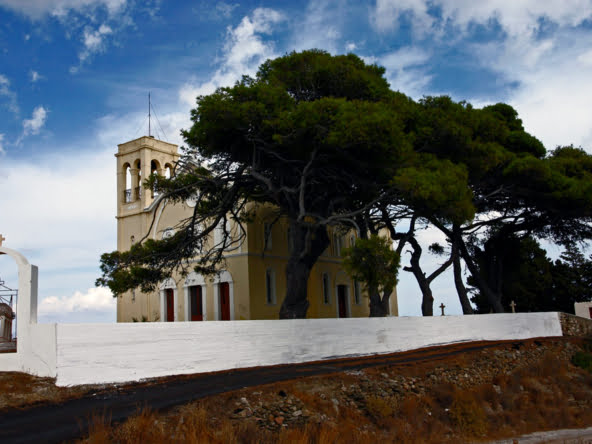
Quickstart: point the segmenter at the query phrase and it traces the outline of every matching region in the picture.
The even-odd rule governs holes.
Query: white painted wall
[[[17,265],[18,269],[19,290],[17,302],[17,353],[0,353],[0,371],[21,371],[40,376],[56,377],[56,332],[55,324],[37,324],[38,276],[38,266],[31,265],[25,257],[17,251],[4,247],[0,247],[0,254],[5,254],[13,258]]]
[[[123,382],[170,375],[217,371],[239,368],[315,361],[346,357],[390,353],[425,347],[459,342],[485,340],[507,340],[562,335],[558,313],[532,313],[459,316],[320,319],[269,321],[231,321],[100,324],[37,324],[37,267],[31,264],[18,252],[0,246],[0,253],[9,255],[17,262],[19,273],[19,295],[17,311],[17,353],[0,354],[0,371],[22,371],[41,376],[57,377],[57,385],[69,385]]]
[[[581,302],[579,303],[575,303],[574,305],[575,311],[575,315],[578,316],[586,318],[591,319],[592,317],[590,314],[590,310],[592,307],[592,302]]]
[[[66,385],[133,381],[152,377],[224,370],[237,368],[323,360],[343,357],[398,352],[422,347],[477,340],[505,340],[562,335],[558,313],[519,313],[464,316],[325,319],[269,321],[226,321],[163,323],[87,324],[66,324],[57,326],[57,385]]]

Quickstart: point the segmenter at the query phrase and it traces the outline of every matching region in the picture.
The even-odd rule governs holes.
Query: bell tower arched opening
[[[133,196],[132,177],[131,168],[130,164],[126,162],[123,166],[123,172],[125,179],[125,185],[123,197],[123,202],[126,203],[132,202],[134,198]]]

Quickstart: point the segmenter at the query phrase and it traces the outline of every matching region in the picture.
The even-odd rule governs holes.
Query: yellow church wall
[[[286,218],[277,218],[277,209],[270,205],[251,203],[247,209],[252,212],[252,221],[242,224],[247,233],[243,244],[225,253],[226,261],[223,267],[230,275],[232,286],[233,319],[278,319],[281,305],[285,297],[286,285],[285,268],[289,257],[288,222]],[[148,238],[160,240],[169,229],[173,232],[180,221],[191,216],[193,208],[187,203],[168,204],[149,190],[143,190],[138,197],[132,188],[131,201],[126,196],[126,169],[128,164],[132,170],[132,186],[138,186],[138,180],[150,174],[152,166],[160,174],[164,174],[164,166],[173,164],[178,157],[176,146],[150,138],[145,137],[119,145],[117,157],[117,185],[118,251],[125,251],[148,234]],[[364,317],[369,315],[368,299],[362,291],[358,305],[354,300],[354,284],[341,267],[340,249],[350,245],[355,238],[355,232],[342,233],[330,231],[330,245],[312,269],[307,285],[309,305],[308,318],[338,317],[337,285],[347,285],[347,315],[353,317]],[[117,299],[117,322],[131,322],[134,318],[140,320],[145,316],[151,321],[162,320],[161,305],[162,293],[160,289],[148,295],[137,290],[125,294]],[[216,312],[219,276],[203,276],[202,296],[206,321],[218,319]],[[185,278],[177,274],[172,277],[175,282],[176,297],[175,306],[175,321],[185,321],[187,316],[186,303],[188,289]],[[272,304],[267,301],[266,274],[272,269],[274,293]],[[323,273],[327,273],[329,280],[329,302],[325,303],[323,295]],[[232,236],[236,238],[240,232],[239,226],[229,221]],[[266,249],[265,236],[266,226],[271,229],[271,242]],[[393,295],[392,315],[397,315],[396,291]],[[214,243],[215,232],[203,248],[211,248]],[[135,168],[137,160],[141,160],[141,168]]]
[[[285,219],[275,223],[271,229],[271,239],[272,249],[264,250],[265,214],[262,219],[258,219],[248,224],[249,244],[250,251],[249,258],[249,291],[251,295],[251,311],[252,319],[277,319],[286,291],[286,280],[285,269],[289,255],[287,232],[287,223]],[[346,285],[348,289],[347,315],[351,317],[365,317],[369,316],[368,299],[361,291],[359,304],[354,303],[354,283],[342,269],[341,260],[334,247],[333,239],[325,254],[321,256],[311,271],[307,286],[309,305],[307,317],[312,318],[334,317],[338,316],[337,292],[337,285]],[[275,278],[275,303],[270,304],[267,300],[266,277],[267,270],[273,270]],[[328,304],[324,303],[322,278],[323,273],[328,273],[330,281],[330,295]]]

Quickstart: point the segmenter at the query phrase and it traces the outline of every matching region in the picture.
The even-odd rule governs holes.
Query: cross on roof
[[[446,307],[442,302],[440,306],[442,312],[442,316],[444,316],[445,315],[444,310],[445,306]]]
[[[0,234],[0,247],[2,246],[2,242],[7,239],[1,235],[3,234]]]

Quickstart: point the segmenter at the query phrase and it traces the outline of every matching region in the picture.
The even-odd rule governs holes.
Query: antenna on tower
[[[149,113],[148,118],[149,116],[149,132],[148,136],[151,137],[151,103],[150,91],[148,96],[149,100]]]

